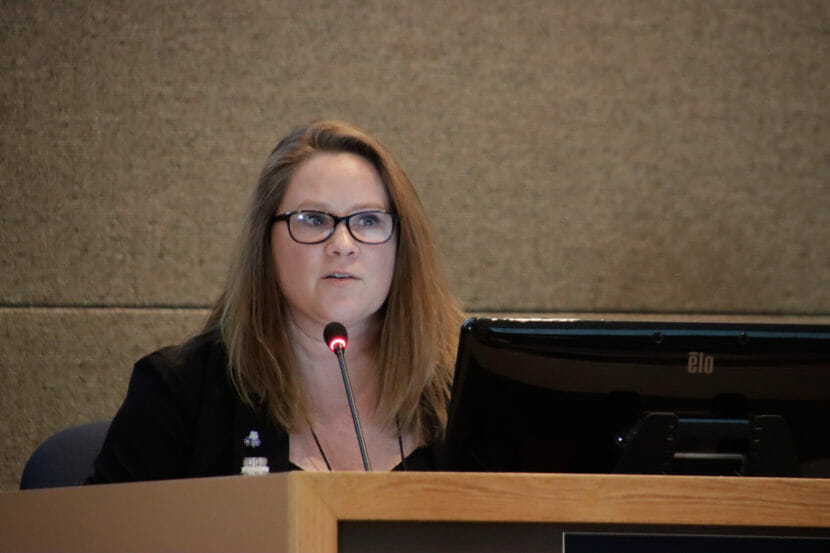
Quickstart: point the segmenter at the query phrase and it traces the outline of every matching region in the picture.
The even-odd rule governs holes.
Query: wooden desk
[[[826,529],[830,536],[830,480],[755,478],[593,475],[454,473],[290,473],[247,477],[228,477],[21,491],[0,494],[0,551],[202,551],[337,551],[339,525],[362,521],[388,522],[613,524],[618,525],[665,525],[689,527],[743,527],[763,529]]]

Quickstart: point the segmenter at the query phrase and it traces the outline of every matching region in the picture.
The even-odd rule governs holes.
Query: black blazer
[[[239,474],[245,457],[267,457],[270,472],[288,471],[297,468],[289,463],[289,441],[286,431],[274,423],[263,409],[254,409],[241,401],[227,374],[227,354],[217,331],[213,330],[198,336],[179,346],[166,347],[139,360],[134,367],[125,400],[113,420],[88,483],[103,483],[228,475]],[[396,470],[434,470],[437,466],[438,448],[437,444],[414,450]]]

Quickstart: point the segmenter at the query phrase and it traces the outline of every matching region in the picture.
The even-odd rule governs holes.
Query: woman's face
[[[372,320],[387,298],[394,272],[397,241],[395,235],[385,243],[372,245],[359,242],[352,237],[343,221],[336,225],[334,233],[326,241],[316,244],[298,243],[289,235],[287,220],[275,222],[272,229],[272,252],[278,283],[289,304],[294,322],[302,327],[324,326],[333,321],[342,322],[350,331],[358,329]],[[341,217],[361,211],[374,210],[390,211],[390,202],[384,186],[374,166],[361,156],[349,153],[320,152],[314,155],[299,166],[289,181],[277,214],[300,210],[319,210]]]

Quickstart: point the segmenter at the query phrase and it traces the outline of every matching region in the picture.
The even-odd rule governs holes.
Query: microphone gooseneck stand
[[[333,322],[327,325],[324,330],[324,339],[329,348],[334,352],[337,357],[355,429],[357,439],[365,471],[371,471],[371,464],[368,455],[357,409],[355,404],[344,355],[344,353],[347,343],[347,332],[345,328],[341,323]]]

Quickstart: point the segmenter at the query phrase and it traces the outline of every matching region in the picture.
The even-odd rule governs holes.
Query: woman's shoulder
[[[111,482],[230,474],[232,457],[231,439],[237,403],[225,374],[226,356],[217,332],[205,332],[179,345],[162,348],[142,358],[135,364],[126,397],[114,418],[96,465],[96,473],[90,482]]]
[[[213,389],[215,394],[228,392],[227,355],[218,330],[213,329],[199,334],[178,345],[163,347],[143,357],[135,364],[130,384],[131,388],[148,386],[165,388],[176,394],[180,393],[201,395]]]
[[[180,344],[163,347],[143,357],[136,363],[136,367],[143,366],[150,367],[168,376],[176,376],[183,377],[216,366],[224,367],[227,363],[227,355],[218,329],[211,329],[195,336]]]

